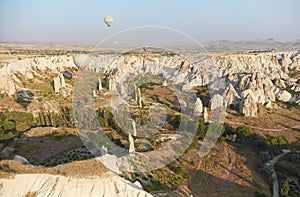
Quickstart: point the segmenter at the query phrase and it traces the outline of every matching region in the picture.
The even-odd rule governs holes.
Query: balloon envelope
[[[77,54],[79,55],[75,55],[73,59],[74,63],[80,70],[84,70],[88,65],[90,61],[89,56],[85,54]]]
[[[104,19],[104,21],[109,28],[113,22],[113,18],[110,16],[105,16]]]

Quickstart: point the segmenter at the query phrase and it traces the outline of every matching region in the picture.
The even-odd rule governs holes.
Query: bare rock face
[[[134,153],[135,151],[134,140],[131,134],[129,132],[129,136],[128,137],[130,145],[129,146],[129,153]]]
[[[59,74],[60,82],[60,86],[63,88],[67,87],[66,86],[65,79],[62,73]]]
[[[116,86],[115,82],[114,81],[111,77],[107,77],[106,80],[106,85],[108,90],[115,90]]]
[[[98,90],[101,91],[103,87],[102,86],[101,78],[99,76],[98,85]]]
[[[201,115],[201,114],[203,111],[203,104],[200,98],[197,98],[196,102],[195,103],[194,115],[197,116]]]
[[[112,172],[104,172],[103,176],[87,177],[77,178],[79,177],[70,177],[58,175],[44,174],[17,174],[10,178],[1,178],[0,180],[1,188],[0,192],[0,196],[23,196],[26,194],[32,194],[26,196],[43,196],[80,197],[84,196],[95,197],[101,196],[112,197],[121,197],[125,196],[136,197],[152,197],[152,195],[144,191],[140,186],[130,182],[124,179]],[[18,189],[15,188],[15,185],[18,185]]]
[[[15,160],[22,163],[27,164],[29,164],[29,161],[25,158],[21,156],[17,155],[16,154],[13,158],[13,160]]]
[[[228,105],[234,104],[234,105],[238,104],[238,102],[240,98],[239,94],[236,91],[232,84],[229,84],[225,90],[223,94],[224,99],[224,103],[225,107],[230,106]]]
[[[219,108],[219,107],[223,107],[223,101],[224,103],[223,98],[221,95],[217,94],[215,94],[211,99],[210,104],[211,111],[212,110]]]
[[[72,68],[76,67],[73,62],[71,57],[63,56],[57,56],[47,57],[43,57],[27,58],[10,63],[6,64],[0,68],[0,78],[1,76],[0,85],[0,92],[5,93],[9,95],[13,95],[18,90],[24,88],[23,84],[23,80],[33,79],[35,75],[41,78],[45,78],[45,71],[53,73],[60,73],[65,67]],[[18,78],[18,74],[22,76],[22,79]],[[61,83],[64,85],[64,79]]]
[[[61,86],[60,77],[58,76],[56,77],[54,77],[53,82],[54,89],[55,93],[59,93],[59,92],[62,87]]]
[[[267,80],[265,80],[264,83],[263,88],[265,95],[266,98],[271,101],[275,101],[275,95],[273,91],[272,90],[273,84],[271,80],[269,79]]]
[[[292,97],[291,93],[289,93],[289,92],[285,90],[281,90],[276,94],[276,98],[281,101],[286,102],[288,102]]]
[[[136,123],[133,119],[132,121],[133,132],[133,136],[137,136]]]
[[[16,90],[16,86],[12,81],[8,81],[7,83],[8,91],[8,95],[10,95],[10,96],[15,94]]]
[[[285,90],[286,86],[283,80],[279,79],[281,78],[276,78],[274,82],[275,85],[280,88],[284,88]]]
[[[240,82],[239,85],[239,89],[243,90],[247,89],[248,86],[250,81],[248,76],[246,75],[242,77]]]
[[[266,102],[265,107],[268,108],[273,108],[272,102],[270,100]]]
[[[282,57],[279,62],[281,64],[283,72],[288,73],[289,73],[288,67],[290,63],[291,65],[292,61],[291,60],[288,56],[287,58],[287,54],[284,53],[283,55],[282,53]]]
[[[204,121],[205,123],[208,122],[208,116],[207,107],[204,107],[203,114]]]
[[[252,93],[248,93],[246,97],[240,102],[239,107],[239,112],[245,115],[246,116],[250,116],[254,117],[257,116],[258,110],[258,108],[255,100]]]
[[[140,107],[141,109],[142,105],[142,101],[141,92],[140,88],[137,88],[137,103]]]

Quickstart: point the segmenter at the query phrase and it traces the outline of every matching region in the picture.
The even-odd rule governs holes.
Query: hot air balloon
[[[90,61],[90,59],[88,55],[84,54],[79,54],[75,56],[74,56],[73,60],[75,65],[81,70],[85,70],[85,69],[88,65]]]
[[[113,18],[110,16],[105,16],[104,19],[104,21],[109,28],[113,22]]]

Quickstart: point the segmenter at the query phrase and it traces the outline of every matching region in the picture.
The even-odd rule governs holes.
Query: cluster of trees
[[[33,114],[24,112],[13,111],[7,112],[0,112],[0,140],[5,140],[10,139],[17,135],[26,131],[33,127],[42,126],[49,126],[58,127],[62,126],[67,127],[74,127],[74,124],[72,108],[68,107],[61,107],[59,113],[50,112],[46,112],[42,110],[39,112],[39,116],[36,118],[34,118]]]
[[[29,128],[30,128],[34,121],[33,115],[29,113],[21,112],[17,112],[14,111],[10,112],[0,112],[0,140],[4,140],[12,138],[17,134],[25,131]]]

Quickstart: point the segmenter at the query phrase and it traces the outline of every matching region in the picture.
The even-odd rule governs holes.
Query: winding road
[[[283,149],[281,154],[279,155],[278,155],[271,160],[267,162],[270,165],[272,173],[273,185],[273,197],[279,197],[279,190],[278,181],[275,169],[274,170],[274,166],[278,160],[282,158],[285,155],[289,153],[298,153],[299,155],[300,151],[295,151]]]

